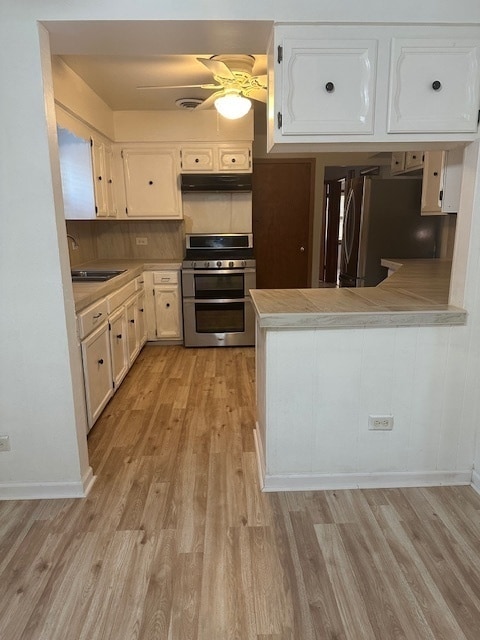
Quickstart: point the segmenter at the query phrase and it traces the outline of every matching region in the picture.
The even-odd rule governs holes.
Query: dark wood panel
[[[278,160],[258,161],[254,162],[252,198],[252,209],[254,242],[257,265],[257,288],[303,288],[311,285],[311,262],[312,228],[315,166],[314,160],[295,160]]]

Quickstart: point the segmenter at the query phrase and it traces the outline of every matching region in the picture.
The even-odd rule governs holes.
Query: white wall
[[[11,435],[12,451],[0,454],[0,495],[20,495],[23,486],[32,496],[47,487],[58,487],[58,495],[85,486],[89,472],[86,453],[78,352],[73,321],[73,304],[60,199],[58,160],[56,156],[52,93],[48,77],[43,80],[37,21],[52,21],[51,28],[59,31],[73,27],[58,21],[151,20],[210,20],[343,21],[347,15],[350,21],[480,22],[480,5],[477,0],[442,1],[421,4],[414,0],[392,3],[376,0],[333,2],[325,0],[277,0],[245,0],[241,2],[199,2],[192,0],[171,4],[141,0],[134,3],[123,0],[86,1],[79,3],[60,3],[56,0],[3,0],[0,7],[0,40],[2,47],[0,66],[0,122],[1,130],[0,213],[2,220],[0,243],[2,308],[7,311],[0,315],[1,354],[0,371],[0,400],[1,432]],[[172,38],[181,36],[182,24],[159,24],[157,41],[162,43],[162,32]],[[109,46],[124,47],[124,43],[101,35],[95,42],[106,54]],[[475,252],[469,261],[473,280],[478,257]],[[460,358],[467,356],[464,342],[457,348]],[[72,53],[76,46],[68,36],[65,40]],[[44,59],[47,68],[48,46],[45,42]],[[100,34],[105,23],[94,24]],[[468,379],[469,389],[474,379]]]

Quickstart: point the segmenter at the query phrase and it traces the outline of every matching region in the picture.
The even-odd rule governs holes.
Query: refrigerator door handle
[[[350,261],[354,242],[354,237],[356,209],[355,194],[353,188],[349,194],[348,198],[347,207],[345,227],[345,255],[347,265]]]

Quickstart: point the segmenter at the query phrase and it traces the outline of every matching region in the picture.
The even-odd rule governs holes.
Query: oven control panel
[[[183,263],[183,268],[198,269],[207,269],[211,270],[220,269],[224,270],[229,269],[242,269],[255,267],[255,260],[249,259],[243,260],[196,260],[190,261],[186,259]]]

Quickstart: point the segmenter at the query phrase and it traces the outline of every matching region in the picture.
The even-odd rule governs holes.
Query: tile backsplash
[[[99,220],[97,221],[66,221],[67,232],[76,238],[79,246],[77,250],[72,250],[72,243],[69,239],[70,266],[75,266],[96,259],[112,259],[116,258],[131,259],[183,259],[184,250],[183,221],[121,221],[115,220],[107,221]],[[137,244],[137,239],[143,242],[147,244]]]

